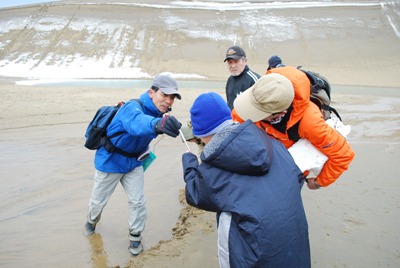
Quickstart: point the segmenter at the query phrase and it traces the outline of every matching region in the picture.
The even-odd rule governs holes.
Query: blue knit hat
[[[200,138],[210,136],[216,133],[223,127],[227,124],[231,122],[232,118],[231,115],[231,111],[226,102],[221,96],[213,92],[200,94],[196,99],[190,110],[192,127],[193,127],[193,133],[195,136]]]

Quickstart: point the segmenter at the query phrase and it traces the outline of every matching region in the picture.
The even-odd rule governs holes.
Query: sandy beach
[[[82,235],[82,229],[85,218],[86,208],[92,185],[93,169],[93,152],[84,148],[84,131],[97,106],[118,99],[128,99],[138,95],[141,89],[118,89],[111,91],[88,88],[59,88],[20,86],[2,82],[0,86],[2,111],[0,136],[2,177],[1,184],[3,191],[0,211],[2,226],[1,237],[3,242],[0,248],[1,266],[6,267],[26,266],[103,267],[217,267],[215,221],[215,215],[188,207],[180,196],[183,185],[180,156],[186,150],[181,140],[165,137],[155,140],[153,147],[158,158],[146,173],[145,190],[149,212],[149,217],[144,234],[145,252],[135,259],[127,250],[127,210],[126,199],[122,187],[118,187],[106,209],[94,236],[87,238]],[[400,171],[397,162],[400,156],[400,96],[386,97],[334,94],[336,106],[352,129],[349,140],[357,155],[349,170],[334,184],[327,188],[317,191],[303,190],[303,198],[308,219],[313,263],[315,267],[396,267],[399,261],[399,249],[400,199],[397,192],[400,186],[397,176]],[[173,113],[183,122],[188,119],[188,109],[197,95],[206,91],[182,89],[183,101],[177,102]],[[215,89],[222,95],[223,90]]]
[[[83,147],[85,128],[99,107],[134,98],[146,90],[150,84],[134,88],[118,87],[108,89],[89,86],[28,86],[14,83],[22,78],[0,77],[0,145],[1,194],[0,211],[0,267],[125,267],[136,268],[159,267],[218,267],[216,244],[215,214],[197,210],[187,205],[182,195],[183,184],[181,155],[187,150],[181,140],[160,136],[150,145],[158,158],[145,174],[145,192],[148,210],[148,221],[143,235],[145,251],[138,257],[131,256],[128,249],[127,202],[122,186],[117,188],[106,208],[94,235],[87,238],[82,233],[94,175],[93,158],[94,152]],[[400,156],[400,39],[386,27],[374,19],[380,11],[378,7],[360,8],[356,21],[377,27],[348,28],[338,36],[333,37],[336,27],[329,24],[312,29],[316,32],[323,31],[329,38],[311,39],[312,34],[301,39],[266,44],[245,42],[249,57],[250,67],[260,73],[264,72],[269,54],[282,54],[288,64],[308,66],[326,75],[333,84],[332,104],[340,113],[345,123],[353,127],[348,139],[357,155],[349,169],[337,182],[324,189],[313,191],[303,188],[302,193],[309,226],[312,262],[313,267],[397,267],[400,261],[400,199],[398,192],[400,188],[398,160]],[[160,38],[154,42],[157,46],[137,56],[143,59],[142,69],[151,74],[166,71],[177,73],[195,73],[205,77],[209,84],[206,88],[181,87],[183,101],[176,101],[172,113],[183,123],[189,120],[189,110],[196,97],[203,92],[214,91],[225,97],[221,83],[229,76],[223,61],[224,51],[233,42],[191,38],[156,21],[154,25],[162,25],[161,30],[147,23],[145,28]],[[77,1],[68,1],[73,4],[23,8],[0,11],[1,18],[31,14],[54,16],[58,14],[79,17],[97,17],[106,20],[115,20],[118,14],[133,13],[146,23],[154,14],[151,10],[140,7],[121,8],[110,5],[91,6],[77,5]],[[36,51],[38,46],[29,42],[34,30],[8,31],[0,36],[0,41],[15,39],[14,45],[0,51],[0,61],[16,51]],[[173,10],[156,11],[190,18],[196,21],[215,13]],[[355,12],[352,8],[338,8],[329,10],[339,19]],[[302,16],[309,19],[315,12],[329,12],[324,9],[304,9]],[[66,30],[62,34],[55,32],[48,37],[58,40],[71,33]],[[290,10],[277,10],[280,16],[294,17]],[[239,13],[225,12],[225,19],[235,18]],[[177,45],[164,49],[167,39]],[[63,52],[54,45],[54,52],[74,54],[69,50]],[[242,31],[240,37],[247,41],[251,39]],[[133,17],[127,15],[125,20],[128,24]],[[192,55],[194,50],[202,55]]]

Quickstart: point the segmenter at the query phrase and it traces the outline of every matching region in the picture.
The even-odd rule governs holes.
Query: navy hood
[[[256,126],[249,120],[242,124],[232,124],[227,126],[217,133],[215,135],[212,139],[204,148],[201,158],[202,161],[218,168],[229,171],[241,174],[259,176],[268,173],[271,163],[272,157],[271,140]],[[266,144],[269,146],[260,146],[260,144]],[[243,144],[247,144],[244,148]]]

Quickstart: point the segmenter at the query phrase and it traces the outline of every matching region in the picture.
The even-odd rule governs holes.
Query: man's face
[[[162,113],[166,113],[173,104],[176,96],[172,94],[168,95],[169,94],[164,94],[160,89],[156,91],[152,89],[149,90],[149,95],[157,109]]]
[[[237,76],[241,74],[247,64],[247,60],[246,58],[242,58],[238,60],[233,59],[229,59],[225,62],[227,62],[228,69],[231,75],[233,76]]]
[[[287,113],[287,110],[277,113],[272,114],[263,120],[261,120],[267,122],[271,124],[275,124],[279,123],[282,119]]]

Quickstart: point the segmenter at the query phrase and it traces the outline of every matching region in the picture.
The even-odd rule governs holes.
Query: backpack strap
[[[300,137],[298,132],[300,121],[299,119],[299,121],[287,130],[287,134],[289,139],[296,142],[302,138]]]
[[[123,150],[117,147],[110,141],[109,137],[106,136],[102,138],[101,143],[101,144],[108,152],[113,153],[117,153],[127,157],[132,158],[136,157],[140,155],[140,153],[130,153]],[[113,134],[116,136],[120,135],[125,132],[118,132],[117,135]]]
[[[111,139],[118,136],[123,134],[127,132],[125,131],[120,131],[108,136],[104,136],[101,140],[101,144],[108,152],[113,153],[117,153],[127,157],[132,158],[139,156],[142,153],[130,153],[123,150],[115,146],[110,140]],[[131,99],[133,100],[139,103],[143,110],[143,105],[140,99]]]
[[[336,109],[330,106],[329,107],[330,111],[334,113],[340,120],[341,122],[342,120],[342,119]]]
[[[287,130],[287,134],[289,139],[295,142],[297,142],[297,141],[302,138],[300,137],[298,132],[299,126],[301,120],[300,119],[297,123]],[[342,120],[339,114],[336,110],[337,109],[330,107],[332,106],[328,106],[329,111],[334,113],[339,119],[341,122]]]
[[[130,99],[136,101],[138,104],[139,102],[139,104],[143,110],[143,105],[140,99],[136,98],[138,99]]]

